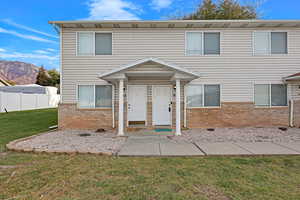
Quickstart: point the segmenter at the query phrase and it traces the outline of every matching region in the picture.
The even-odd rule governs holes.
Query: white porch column
[[[118,123],[118,136],[123,136],[124,134],[124,88],[123,90],[124,86],[124,81],[125,80],[121,79],[119,81],[119,106]]]
[[[181,97],[180,92],[180,79],[176,79],[176,130],[175,135],[180,136],[181,134],[181,108],[180,95]]]

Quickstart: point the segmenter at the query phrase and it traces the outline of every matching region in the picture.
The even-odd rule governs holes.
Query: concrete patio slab
[[[238,142],[240,143],[234,143],[244,149],[253,153],[253,154],[260,155],[293,155],[300,154],[299,152],[295,151],[285,147],[279,145],[271,142],[265,142],[247,143],[242,143]]]
[[[201,143],[197,142],[196,145],[208,155],[252,155],[252,153],[232,143],[227,142],[215,143]]]
[[[278,143],[275,143],[279,145],[295,151],[297,151],[300,155],[300,142],[282,142]]]
[[[127,143],[127,141],[118,153],[119,156],[160,156],[159,145],[159,143],[144,143],[146,142],[140,143]]]
[[[193,144],[191,143],[186,142],[182,142],[178,143],[170,141],[171,142],[164,142],[160,143],[160,146],[161,156],[204,156],[205,154]]]

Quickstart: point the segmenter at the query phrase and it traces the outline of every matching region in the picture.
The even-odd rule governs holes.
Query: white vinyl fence
[[[56,95],[56,94],[52,95],[44,94],[30,94],[18,93],[0,92],[0,112],[5,112],[27,110],[41,109],[46,108],[50,108],[57,107],[60,100],[60,95]]]

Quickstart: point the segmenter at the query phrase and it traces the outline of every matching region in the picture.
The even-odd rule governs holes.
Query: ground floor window
[[[254,91],[254,97],[255,105],[264,107],[267,106],[287,106],[287,89],[286,85],[282,84],[255,84]]]
[[[83,108],[111,108],[112,106],[112,86],[110,85],[79,85],[78,88],[78,107]]]
[[[200,107],[219,107],[220,105],[220,85],[218,84],[198,84],[196,85],[188,85],[186,89],[186,101],[187,107],[191,108]]]

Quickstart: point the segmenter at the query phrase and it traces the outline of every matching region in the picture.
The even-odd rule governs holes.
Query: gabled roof
[[[199,75],[184,68],[177,66],[176,65],[165,62],[159,59],[150,57],[151,58],[147,58],[140,60],[134,62],[120,67],[120,68],[115,69],[103,74],[101,74],[100,73],[99,78],[103,78],[116,73],[129,69],[138,65],[146,63],[151,61],[162,65],[166,67],[174,70],[180,72],[187,74],[194,77],[194,78],[198,78],[199,76]]]
[[[286,81],[293,80],[300,80],[300,72],[298,73],[296,73],[289,76],[282,78]]]

